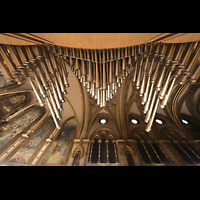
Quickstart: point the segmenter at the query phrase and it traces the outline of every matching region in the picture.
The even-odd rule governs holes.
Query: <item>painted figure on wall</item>
[[[70,141],[74,132],[76,127],[76,122],[74,117],[66,122],[59,134],[46,154],[44,158],[41,163],[43,166],[43,164],[47,164],[52,165],[50,164],[57,165],[64,164],[65,159],[67,155],[69,149]]]
[[[33,108],[18,118],[13,120],[13,121],[9,123],[9,122],[1,126],[0,127],[0,149],[13,139],[16,136],[20,133],[27,127],[41,116],[43,112],[43,108],[37,107],[35,108]]]
[[[50,132],[55,129],[55,124],[52,118],[49,118],[34,134],[22,147],[19,151],[15,153],[9,161],[9,162],[16,163],[26,164],[29,159],[31,157],[38,147],[45,139]]]

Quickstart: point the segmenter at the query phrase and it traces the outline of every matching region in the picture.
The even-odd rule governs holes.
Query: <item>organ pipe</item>
[[[65,102],[64,95],[67,95],[67,89],[69,86],[67,67],[71,69],[92,97],[97,100],[97,104],[102,107],[106,106],[107,102],[111,100],[127,76],[131,74],[133,83],[140,97],[147,126],[146,131],[150,132],[158,106],[164,109],[171,94],[175,84],[183,84],[188,80],[194,85],[200,76],[198,59],[200,51],[200,46],[199,42],[170,44],[157,42],[148,43],[129,47],[110,49],[79,49],[45,44],[43,45],[31,45],[27,46],[11,45],[0,45],[0,68],[2,73],[8,82],[14,81],[20,83],[24,78],[28,77],[33,89],[40,104],[47,104],[57,127],[60,128],[59,121],[61,118],[62,103]]]

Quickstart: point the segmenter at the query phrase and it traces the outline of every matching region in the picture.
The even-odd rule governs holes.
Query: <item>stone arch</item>
[[[163,139],[175,141],[176,140],[180,141],[184,140],[188,140],[190,138],[187,138],[187,135],[186,135],[180,131],[176,129],[170,128],[164,128],[162,129],[161,129],[160,133],[163,138]]]
[[[111,129],[106,127],[102,128],[103,127],[99,127],[97,128],[90,134],[89,138],[91,139],[95,137],[96,134],[97,136],[99,132],[103,131],[107,131],[109,134],[107,135],[114,137],[112,138],[117,139],[118,138],[116,133]]]
[[[132,139],[134,139],[138,140],[136,139],[148,141],[150,140],[150,141],[154,140],[152,141],[156,140],[156,137],[153,131],[151,131],[147,133],[144,128],[140,128],[142,127],[138,128],[133,128],[130,133],[130,138]]]
[[[71,154],[71,158],[72,156],[74,158],[79,151],[81,153],[79,154],[81,159],[84,155],[84,150],[82,146],[80,145],[78,146],[77,146]]]

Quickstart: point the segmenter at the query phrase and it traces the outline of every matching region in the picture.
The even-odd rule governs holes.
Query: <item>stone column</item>
[[[142,164],[142,162],[140,158],[139,152],[137,146],[137,141],[133,139],[127,139],[127,143],[128,145],[132,150],[132,156],[135,166],[141,166]],[[127,164],[128,166],[128,161]]]
[[[92,152],[93,151],[94,139],[92,139],[89,146],[90,146],[89,155],[89,162],[88,160],[89,164],[91,164]]]
[[[105,142],[106,146],[106,155],[107,161],[105,162],[109,163],[109,155],[108,146],[109,140],[106,138]]]
[[[119,163],[117,152],[116,147],[116,141],[112,141],[114,146],[115,156],[116,163]]]
[[[118,156],[119,165],[122,166],[126,166],[126,161],[127,163],[126,158],[124,155],[124,140],[123,139],[120,139],[116,140],[116,144],[115,142],[116,145]]]
[[[101,148],[101,144],[102,142],[100,138],[98,140],[99,149],[98,150],[98,159],[97,163],[100,163],[100,158]]]

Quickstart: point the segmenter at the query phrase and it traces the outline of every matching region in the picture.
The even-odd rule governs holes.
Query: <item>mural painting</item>
[[[21,116],[16,119],[12,120],[13,121],[9,123],[9,122],[0,126],[0,149],[3,147],[16,136],[20,133],[27,127],[41,116],[43,112],[43,108],[38,107],[34,107],[36,108],[33,108]]]
[[[2,97],[1,96],[0,105],[0,123],[1,123],[8,117],[17,111],[18,111],[19,108],[30,102],[30,93],[25,92],[23,93],[19,93],[10,95],[6,95]]]
[[[73,119],[68,120],[65,124],[61,130],[59,134],[55,140],[52,144],[41,163],[42,165],[47,164],[51,165],[51,164],[55,165],[59,165],[64,164],[64,162],[68,152],[70,144],[70,141],[74,132],[76,127],[76,123],[75,118],[71,118]]]
[[[41,143],[45,140],[48,135],[55,127],[55,126],[54,122],[52,118],[49,118],[34,134],[22,147],[17,153],[15,153],[9,161],[10,162],[15,163],[26,164],[27,162],[31,157]]]

